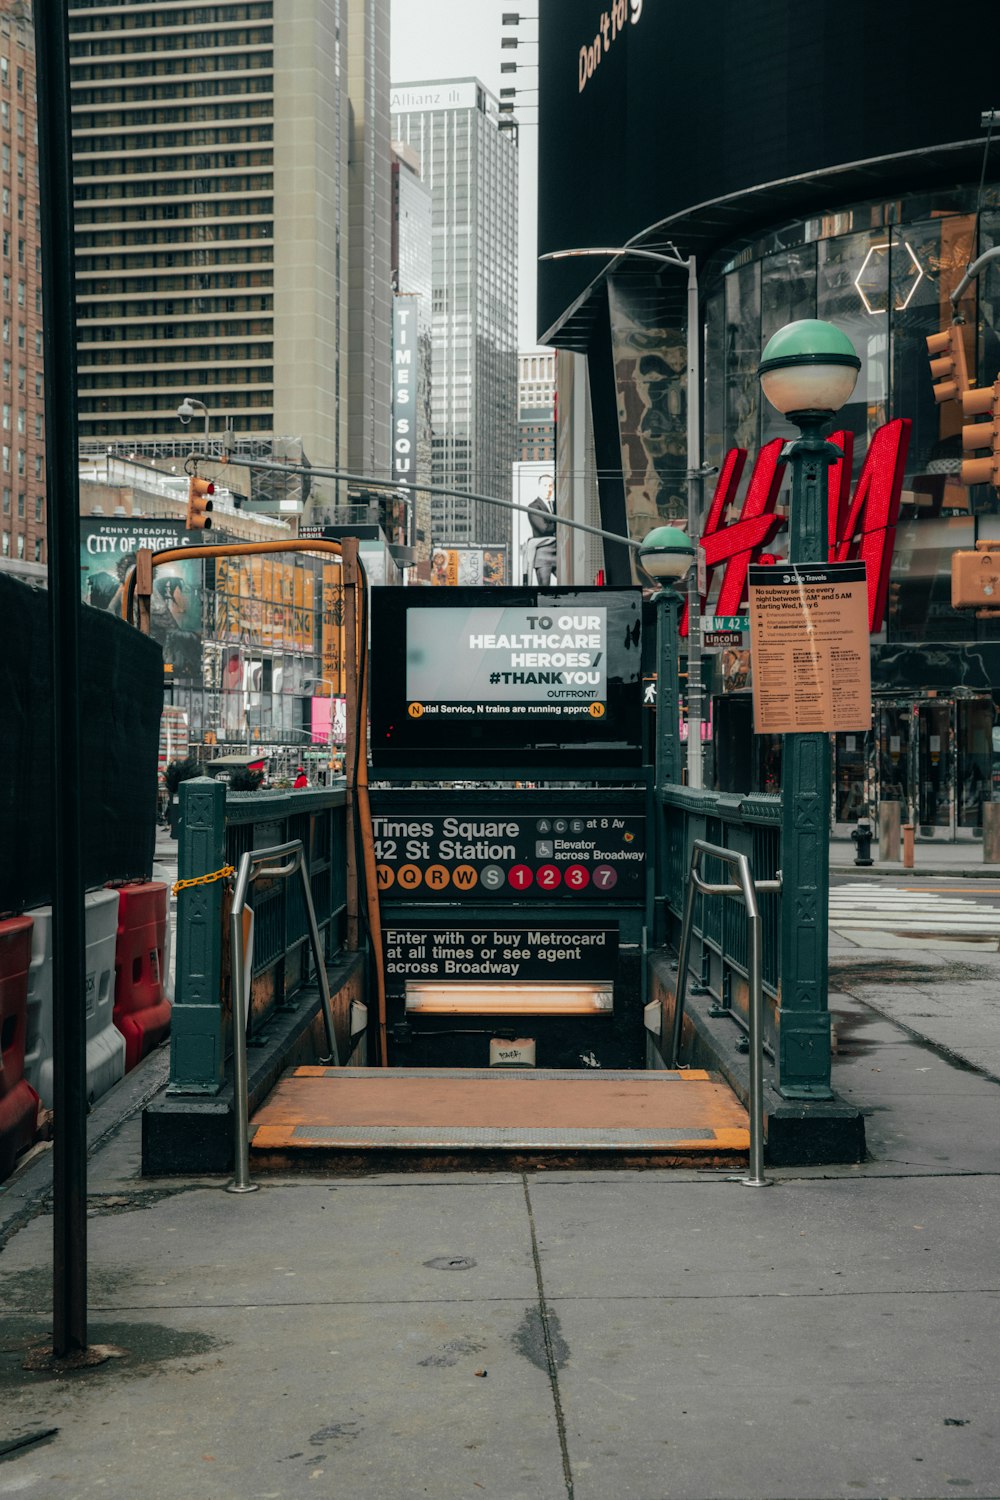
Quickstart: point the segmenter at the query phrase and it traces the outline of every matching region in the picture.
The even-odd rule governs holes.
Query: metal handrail
[[[763,1176],[763,1007],[761,918],[757,898],[757,892],[776,893],[782,889],[780,870],[776,879],[755,882],[747,855],[696,839],[693,843],[679,950],[675,1006],[668,1067],[675,1068],[679,1054],[695,893],[742,897],[747,913],[748,927],[749,1024],[750,1100],[750,1155],[748,1175],[740,1180],[745,1185],[758,1187],[769,1185],[771,1180]],[[715,858],[735,871],[737,884],[718,884],[706,882],[699,873],[703,855]]]
[[[245,955],[242,919],[250,886],[259,877],[287,879],[297,872],[301,873],[312,948],[319,982],[329,1057],[323,1060],[339,1066],[339,1056],[333,1021],[328,977],[301,840],[293,840],[276,846],[244,853],[240,860],[230,920],[230,958],[233,1022],[235,1148],[234,1180],[226,1188],[231,1193],[255,1192],[259,1185],[251,1182],[249,1172],[248,1064],[246,1039],[247,999],[245,984]]]

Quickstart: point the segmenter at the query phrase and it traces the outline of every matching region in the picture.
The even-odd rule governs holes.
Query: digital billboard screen
[[[372,759],[375,767],[412,766],[541,768],[565,764],[570,755],[575,767],[639,764],[641,738],[641,591],[637,589],[493,589],[457,588],[439,592],[382,588],[373,590],[371,643]]]

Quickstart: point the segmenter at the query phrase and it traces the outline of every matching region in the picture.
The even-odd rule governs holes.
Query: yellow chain
[[[230,865],[225,865],[217,871],[205,875],[176,881],[171,888],[174,895],[183,889],[208,884],[233,876],[236,869]]]

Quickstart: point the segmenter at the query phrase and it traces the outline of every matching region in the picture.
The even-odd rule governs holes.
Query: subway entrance
[[[369,1006],[379,1003],[382,1044],[371,1068],[306,1066],[285,1077],[254,1119],[253,1162],[276,1168],[328,1159],[339,1167],[630,1166],[743,1166],[750,1145],[746,1114],[727,1084],[706,1071],[647,1066],[645,959],[654,940],[655,716],[642,703],[655,643],[643,630],[644,601],[639,589],[449,589],[373,589],[371,610],[370,843],[362,859],[377,888],[377,930],[369,931]]]
[[[383,925],[389,1058],[391,1066],[535,1066],[545,1068],[640,1068],[644,1066],[641,955],[646,903],[647,853],[645,793],[642,787],[552,789],[511,786],[507,789],[381,789],[372,793],[372,822]]]

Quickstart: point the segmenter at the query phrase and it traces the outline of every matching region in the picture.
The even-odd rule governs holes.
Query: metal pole
[[[245,991],[245,961],[243,937],[243,915],[246,896],[255,862],[252,853],[248,852],[241,858],[230,920],[230,964],[233,1024],[233,1041],[235,1140],[234,1181],[226,1188],[231,1193],[250,1193],[258,1190],[258,1185],[251,1182],[249,1171],[248,1065],[246,1045],[247,999]]]
[[[763,1171],[764,1108],[763,1043],[762,923],[749,861],[745,855],[739,855],[737,869],[747,911],[748,933],[749,1006],[749,1089],[750,1153],[748,1175],[740,1180],[745,1185],[758,1187],[771,1185]]]
[[[656,709],[655,782],[657,788],[679,783],[681,774],[681,757],[679,731],[678,674],[678,619],[681,601],[680,596],[668,589],[661,589],[656,597],[657,613],[657,686]]]
[[[700,534],[701,514],[701,341],[698,282],[695,256],[688,258],[687,311],[687,485],[688,535],[697,552]],[[688,670],[687,700],[688,704],[687,783],[691,788],[701,788],[703,784],[702,720],[703,716],[701,629],[701,604],[698,576],[699,570],[695,564],[690,571],[688,581],[688,627],[687,648]]]
[[[310,882],[305,863],[304,851],[300,851],[298,865],[303,881],[303,891],[319,987],[328,1047],[328,1056],[319,1061],[339,1066],[338,1048],[333,1021],[329,983],[322,943],[316,917]]]
[[[52,785],[55,837],[53,841],[53,1101],[56,1124],[53,1158],[53,1346],[56,1359],[87,1349],[87,1317],[85,937],[80,810],[84,798],[79,754],[81,713],[79,690],[81,600],[79,576],[79,529],[72,166],[67,0],[35,0],[34,19],[37,78],[42,278],[45,290],[44,345],[45,432],[48,471],[47,500],[48,589],[51,615],[53,764],[59,768]]]
[[[696,847],[692,854],[692,861],[685,901],[680,945],[679,949],[674,1011],[670,1049],[667,1060],[668,1068],[676,1068],[678,1063],[683,1023],[683,1011],[693,914],[694,899],[697,888],[695,878],[700,860],[700,852]]]
[[[778,1088],[787,1098],[831,1098],[830,1021],[827,1000],[830,793],[831,777],[829,736],[824,733],[796,733],[785,735],[782,758],[781,867],[785,890],[795,894],[782,913],[781,938]],[[828,556],[828,465],[842,455],[822,437],[830,414],[806,412],[791,415],[802,434],[788,449],[792,486],[790,516],[789,562],[822,564]]]

